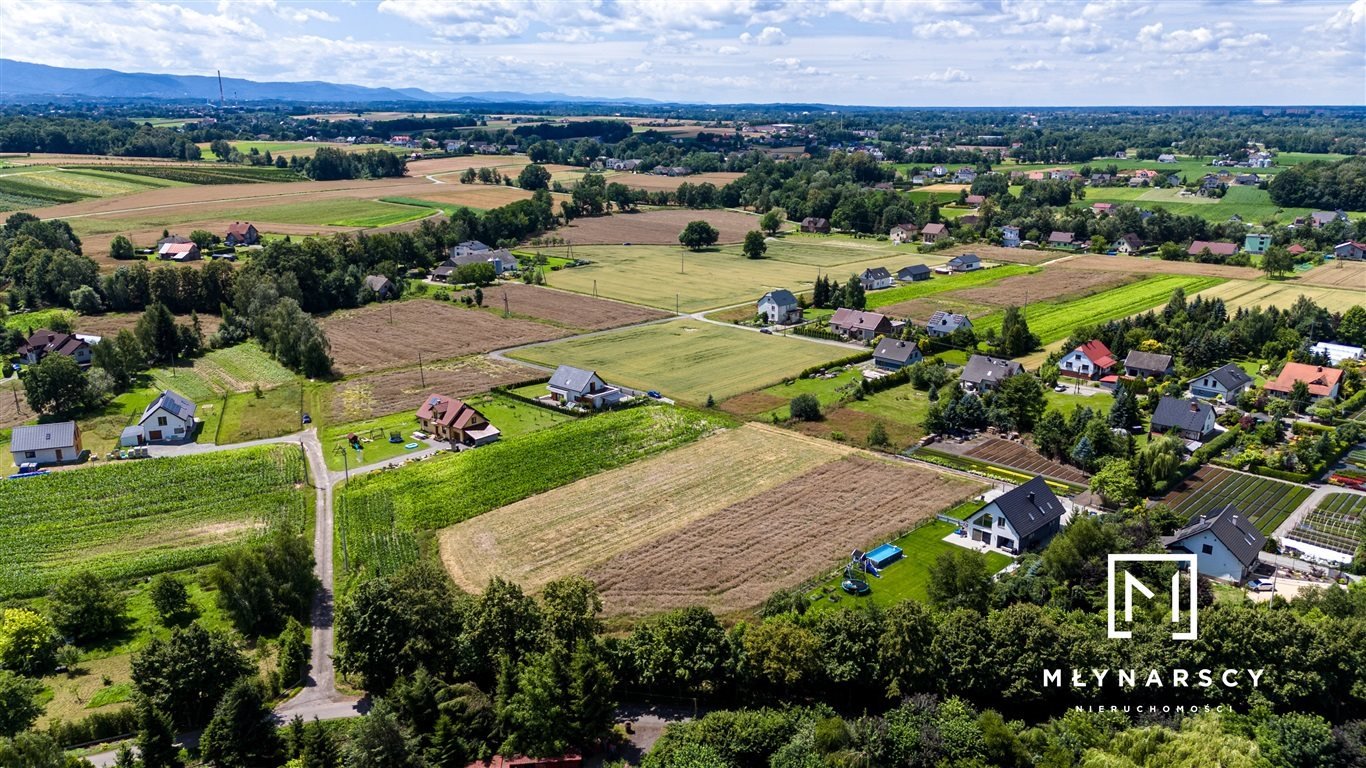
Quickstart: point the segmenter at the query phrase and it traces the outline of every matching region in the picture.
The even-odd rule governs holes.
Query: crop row
[[[336,549],[345,583],[352,585],[369,578],[390,574],[417,559],[419,552],[416,535],[411,531],[399,527],[396,523],[392,497],[380,491],[359,494],[351,493],[349,488],[338,495],[336,510]]]
[[[276,522],[306,527],[312,498],[306,489],[304,461],[299,447],[279,445],[180,457],[113,463],[0,483],[0,550],[6,553],[5,567],[0,573],[0,598],[36,594],[67,573],[87,568],[106,578],[122,580],[214,561],[227,548]]]
[[[304,177],[292,170],[248,166],[230,167],[141,166],[121,167],[106,167],[98,166],[91,170],[110,171],[199,185],[208,185],[262,182],[280,182],[305,181]]]
[[[870,292],[866,298],[866,305],[869,310],[940,293],[976,287],[1009,277],[1031,274],[1040,271],[1039,267],[1019,265],[1005,265],[988,269],[949,276],[936,276],[929,281],[914,282],[879,291]]]
[[[1310,493],[1309,489],[1272,479],[1250,476],[1228,471],[1221,471],[1209,476],[1203,484],[1173,506],[1173,510],[1189,518],[1208,513],[1227,505],[1233,505],[1254,522],[1263,533],[1271,534]]]

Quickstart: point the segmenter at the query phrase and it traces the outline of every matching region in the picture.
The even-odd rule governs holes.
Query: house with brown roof
[[[1115,364],[1113,355],[1106,345],[1098,340],[1092,340],[1081,345],[1070,352],[1059,361],[1059,374],[1065,376],[1093,380],[1101,378],[1110,373]]]
[[[259,233],[255,227],[248,222],[235,222],[227,227],[227,233],[223,239],[226,244],[232,246],[242,246],[259,244]]]
[[[1072,248],[1076,246],[1074,232],[1054,231],[1049,236],[1048,243],[1049,247],[1060,248]]]
[[[1116,252],[1127,255],[1138,253],[1143,246],[1143,241],[1134,233],[1126,233],[1118,238],[1115,245]]]
[[[801,221],[800,228],[802,233],[830,233],[830,223],[828,219],[821,217],[806,217]]]
[[[1094,214],[1098,216],[1110,213],[1114,206],[1113,203],[1103,202],[1092,203],[1092,210]]]
[[[46,329],[39,329],[17,348],[16,353],[22,363],[29,365],[37,364],[42,358],[52,353],[64,355],[72,358],[83,367],[90,366],[92,357],[91,346],[87,341],[73,334],[56,332]]]
[[[967,195],[965,199],[966,204],[970,206],[977,207],[983,204],[986,198],[982,195]]]
[[[926,244],[931,244],[936,242],[947,234],[947,230],[944,224],[940,223],[929,223],[921,230],[922,242]]]
[[[839,307],[831,318],[830,326],[834,331],[847,338],[856,340],[869,341],[880,335],[885,336],[893,333],[905,324],[892,320],[883,314]]]
[[[435,437],[453,444],[473,447],[493,442],[499,439],[501,433],[478,410],[458,399],[434,394],[428,396],[418,410],[416,416],[421,428]]]
[[[913,241],[918,236],[920,229],[914,224],[899,224],[891,228],[889,232],[889,239],[895,244],[901,244]]]
[[[1308,387],[1309,394],[1314,397],[1326,397],[1335,400],[1339,393],[1343,373],[1342,369],[1291,362],[1287,362],[1274,382],[1269,380],[1264,386],[1267,391],[1275,394],[1285,396],[1290,394],[1296,382],[1304,382]]]
[[[1199,256],[1207,249],[1211,255],[1216,256],[1226,257],[1234,255],[1238,249],[1238,245],[1235,243],[1212,241],[1208,241],[1194,240],[1188,248],[1187,254],[1191,256]]]

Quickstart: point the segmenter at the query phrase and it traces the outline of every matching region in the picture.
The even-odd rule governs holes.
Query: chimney
[[[1035,501],[1035,492],[1031,491],[1027,495],[1028,501],[1032,503]]]
[[[1238,524],[1238,519],[1239,521],[1238,515],[1234,514],[1233,516],[1232,514],[1231,520],[1232,524],[1236,527]]]
[[[1189,407],[1191,412],[1195,412],[1198,411],[1198,403],[1195,401],[1191,401]]]

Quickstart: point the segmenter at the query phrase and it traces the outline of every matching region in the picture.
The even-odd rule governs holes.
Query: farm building
[[[86,339],[73,334],[56,332],[46,329],[39,329],[15,350],[21,362],[28,365],[36,364],[48,354],[55,353],[70,357],[83,367],[91,365],[91,345]]]
[[[1341,210],[1333,211],[1321,211],[1315,212],[1310,215],[1310,222],[1315,229],[1324,227],[1336,221],[1348,222],[1348,218],[1345,212]]]
[[[1115,363],[1112,353],[1104,343],[1098,340],[1092,340],[1072,350],[1059,361],[1059,371],[1061,375],[1075,378],[1090,379],[1099,379],[1110,373]]]
[[[1032,479],[988,503],[968,520],[967,527],[971,539],[1016,554],[1045,545],[1060,529],[1065,508],[1040,475]]]
[[[1127,355],[1123,363],[1126,376],[1138,378],[1160,378],[1171,375],[1174,371],[1173,355],[1154,353],[1133,350]]]
[[[945,266],[952,272],[963,272],[974,271],[982,268],[982,263],[980,258],[976,254],[965,253],[950,259]]]
[[[1164,154],[1166,153],[1158,155],[1157,161],[1161,163],[1172,163],[1176,162],[1176,157],[1172,154]]]
[[[1241,585],[1251,572],[1266,541],[1265,537],[1236,507],[1229,505],[1212,512],[1162,540],[1167,549],[1196,555],[1196,566],[1200,575]]]
[[[1117,253],[1128,255],[1137,253],[1143,248],[1143,241],[1134,233],[1126,233],[1119,238],[1116,242],[1115,247]]]
[[[922,237],[922,242],[926,244],[931,244],[936,242],[947,234],[947,230],[944,224],[940,223],[929,223],[923,228],[921,233]]]
[[[1175,434],[1185,441],[1203,443],[1213,436],[1216,430],[1214,409],[1208,404],[1193,398],[1185,399],[1170,397],[1162,397],[1152,416],[1149,430],[1151,434]]]
[[[1194,240],[1187,249],[1187,255],[1192,256],[1199,256],[1208,249],[1210,255],[1226,257],[1234,255],[1238,249],[1237,244],[1224,242]]]
[[[977,207],[981,206],[985,201],[985,196],[981,195],[973,195],[971,194],[966,196],[965,203],[970,206]]]
[[[805,233],[830,233],[830,224],[828,219],[821,217],[806,217],[801,221],[800,226],[801,231]]]
[[[1270,234],[1264,233],[1252,233],[1246,235],[1243,248],[1247,253],[1258,255],[1266,253],[1272,243],[1272,238]]]
[[[901,244],[913,241],[919,233],[919,227],[913,224],[900,224],[891,228],[889,232],[889,237],[892,242],[896,244]]]
[[[803,312],[795,296],[789,291],[785,289],[777,289],[764,294],[757,303],[758,314],[764,315],[769,323],[780,324],[796,323],[801,321]]]
[[[905,323],[894,321],[882,314],[839,307],[831,318],[830,327],[846,338],[868,341],[880,335],[886,336],[895,333]]]
[[[1018,226],[1008,226],[1001,226],[1002,240],[1002,246],[1008,248],[1018,248],[1021,244],[1020,230]]]
[[[445,281],[458,267],[481,263],[492,264],[497,275],[509,270],[518,269],[518,260],[506,249],[495,249],[479,241],[465,241],[450,247],[447,259],[434,272],[434,278]]]
[[[566,406],[580,405],[594,410],[620,402],[622,395],[621,389],[606,384],[595,372],[561,364],[554,372],[547,386],[551,397],[556,403]]]
[[[877,290],[891,287],[893,280],[891,273],[884,267],[866,269],[860,274],[859,279],[864,290]]]
[[[888,370],[897,370],[920,361],[923,357],[916,344],[912,342],[890,338],[883,338],[879,343],[874,351],[873,358],[877,367]]]
[[[1366,244],[1350,240],[1334,247],[1334,258],[1342,260],[1348,260],[1359,261],[1366,260]]]
[[[1359,360],[1366,359],[1366,351],[1359,347],[1327,342],[1318,342],[1310,348],[1311,353],[1325,355],[1328,359],[1330,364],[1335,366],[1346,360]]]
[[[175,392],[166,389],[147,407],[137,424],[124,430],[121,436],[121,445],[140,445],[146,443],[161,443],[182,442],[192,437],[195,429],[196,404]]]
[[[1315,397],[1326,397],[1335,400],[1339,394],[1343,371],[1336,368],[1310,365],[1292,362],[1287,362],[1276,379],[1266,383],[1264,388],[1269,392],[1280,395],[1290,395],[1295,382],[1304,382],[1308,387],[1309,394]]]
[[[1251,385],[1253,380],[1240,366],[1230,363],[1200,376],[1190,382],[1190,391],[1192,395],[1203,398],[1218,399],[1231,403],[1237,400],[1239,395]]]
[[[1054,231],[1049,234],[1048,243],[1049,247],[1062,248],[1072,248],[1075,244],[1075,238],[1072,232]]]
[[[80,428],[74,421],[68,421],[30,426],[18,426],[13,429],[10,442],[10,449],[15,465],[33,464],[44,465],[73,461],[79,458],[82,451]]]
[[[927,265],[920,264],[905,266],[898,270],[896,277],[900,282],[912,282],[928,280],[931,278],[931,271]]]
[[[996,357],[975,354],[970,356],[961,373],[959,383],[961,388],[968,392],[979,393],[994,389],[1006,378],[1024,373],[1021,363]]]
[[[458,399],[432,394],[426,398],[416,414],[417,420],[422,429],[439,439],[466,446],[480,446],[496,441],[501,435],[500,430],[491,424],[478,410]]]
[[[201,252],[198,244],[191,243],[167,243],[160,246],[158,250],[158,259],[163,260],[168,260],[180,262],[198,261],[201,257]]]
[[[386,277],[381,275],[370,275],[365,277],[363,283],[364,289],[373,294],[376,299],[381,301],[396,298],[398,294],[397,289],[393,282]]]
[[[945,311],[936,311],[930,317],[927,323],[927,332],[932,337],[941,337],[948,336],[961,328],[972,329],[971,321],[966,315],[953,313]]]
[[[227,231],[223,241],[228,245],[237,246],[256,245],[259,241],[259,233],[255,227],[248,222],[235,222],[227,228]]]

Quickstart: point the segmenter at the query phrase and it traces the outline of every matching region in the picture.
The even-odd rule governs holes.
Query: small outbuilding
[[[11,435],[10,448],[15,466],[34,464],[41,465],[58,464],[77,460],[82,453],[81,433],[78,425],[72,421],[14,427]]]

